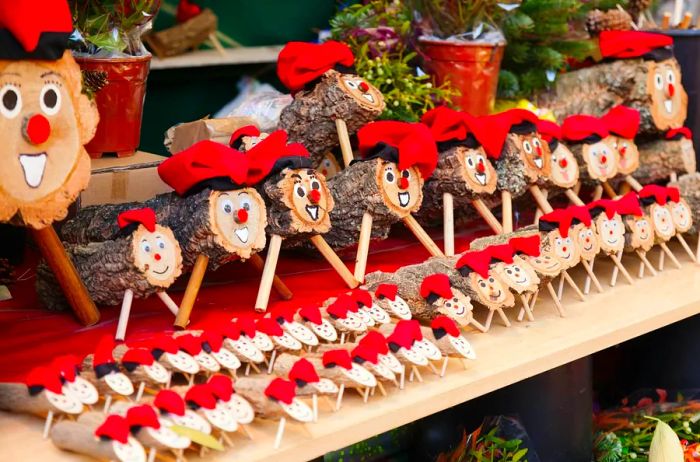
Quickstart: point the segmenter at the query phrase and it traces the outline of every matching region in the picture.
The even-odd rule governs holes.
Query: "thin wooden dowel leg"
[[[116,340],[124,340],[125,338],[130,312],[131,307],[133,299],[133,291],[130,289],[126,289],[124,293],[122,304],[118,321],[117,330],[115,336]]]
[[[603,292],[603,288],[593,271],[592,266],[588,261],[582,260],[581,262],[590,279],[594,284],[596,286],[596,290],[601,293]],[[584,292],[585,294],[585,289]]]
[[[658,265],[659,271],[663,271],[665,266],[665,252],[662,250],[659,254],[659,258]]]
[[[616,265],[613,269],[611,276],[610,285],[613,288],[616,284],[618,275],[619,275],[619,267]],[[615,259],[618,257],[616,256],[611,256],[611,258]],[[619,251],[617,255],[621,254],[619,253]]]
[[[583,293],[587,296],[590,292],[590,287],[592,280],[590,275],[587,275],[587,276],[584,283],[584,288]],[[593,271],[595,262],[595,257],[593,257],[591,261],[589,266],[590,266],[591,271]]]
[[[532,322],[533,321],[535,320],[532,312],[527,300],[526,299],[524,295],[520,294],[520,299],[524,309],[527,315],[528,320]]]
[[[371,389],[370,387],[367,387],[363,395],[363,403],[367,403],[369,398],[369,396]]]
[[[316,393],[312,394],[312,405],[313,417],[313,421],[316,422],[318,421],[318,396]]]
[[[279,297],[285,300],[289,300],[293,297],[293,293],[291,291],[282,280],[279,276],[275,275],[273,281],[273,287],[277,293]],[[265,261],[263,259],[259,254],[253,254],[247,261],[251,264],[262,274],[264,270]]]
[[[676,267],[680,269],[682,267],[680,263],[675,256],[668,247],[666,243],[662,242],[659,244],[663,251],[669,258],[674,264]]]
[[[345,386],[344,384],[340,384],[339,391],[336,399],[335,410],[336,411],[340,410],[342,402]]]
[[[141,381],[143,382],[140,382],[137,393],[135,399],[136,402],[139,402],[143,396],[143,395],[145,388],[145,382]]]
[[[279,423],[274,443],[274,449],[278,449],[280,447],[282,438],[284,432],[286,420],[285,417],[282,417],[279,422]]]
[[[332,249],[321,235],[314,235],[309,239],[312,243],[333,268],[340,276],[349,288],[356,288],[359,284],[359,283],[340,258]]]
[[[643,252],[639,250],[636,251],[636,252],[643,264],[642,268],[646,267],[653,276],[657,276],[658,274],[657,272],[651,263],[648,259],[645,252]]]
[[[346,168],[350,165],[354,157],[352,150],[348,131],[346,123],[343,119],[335,119],[335,123],[344,164]]]
[[[613,199],[617,197],[617,193],[607,181],[603,182],[602,182],[601,186],[602,186],[606,194],[609,198]]]
[[[111,394],[107,394],[105,398],[105,401],[103,409],[103,413],[107,414],[108,413],[112,403],[112,396]]]
[[[276,357],[277,351],[276,349],[274,350],[273,350],[268,364],[267,373],[268,375],[272,373],[273,368]]]
[[[513,232],[512,200],[512,194],[508,191],[504,190],[501,191],[502,207],[502,222],[503,233],[507,234]]]
[[[557,296],[556,291],[550,281],[546,285],[548,291],[555,305],[558,312],[561,317],[565,317],[566,313],[562,304],[560,300]]]
[[[613,261],[615,265],[623,275],[629,284],[634,285],[634,281],[626,269],[622,264],[621,262],[622,258],[622,252],[621,252],[617,255],[619,256],[612,255],[610,256]]]
[[[388,395],[381,381],[377,381],[377,387],[382,395],[382,396],[386,397]],[[372,394],[373,396],[374,394],[374,388]]]
[[[197,256],[184,294],[179,308],[174,325],[184,329],[188,325],[190,316],[205,273],[208,265],[209,257],[203,254]]]
[[[564,278],[569,285],[576,293],[578,297],[581,301],[586,301],[586,297],[584,295],[575,283],[567,271],[563,271],[562,274]]]
[[[177,316],[179,309],[179,307],[165,291],[160,291],[156,293],[159,298],[163,302],[173,315]]]
[[[488,329],[483,325],[474,319],[472,315],[472,319],[469,322],[469,324],[473,325],[475,327],[480,331],[482,332],[482,333],[487,331]]]
[[[564,273],[560,274],[558,286],[557,291],[557,295],[560,300],[563,298],[564,283],[564,281],[565,283],[563,274]]]
[[[213,32],[209,34],[208,38],[209,40],[212,44],[215,49],[216,49],[220,56],[225,57],[226,53],[225,49],[219,40],[216,35],[216,32]]]
[[[75,268],[52,225],[39,230],[28,228],[44,259],[54,275],[75,315],[83,325],[88,326],[96,324],[100,318],[100,314]]]
[[[454,207],[452,194],[445,192],[443,195],[443,222],[444,244],[444,252],[446,256],[454,256],[455,249],[454,248]]]
[[[584,206],[585,204],[579,197],[572,189],[565,189],[565,194],[571,203],[578,206]]]
[[[363,215],[361,225],[355,264],[354,275],[355,279],[361,283],[364,281],[371,235],[373,218],[369,212],[365,212]]]
[[[492,212],[481,199],[475,199],[471,201],[472,205],[493,231],[497,234],[503,234],[503,229],[501,224],[493,214]]]
[[[638,192],[642,189],[642,185],[633,177],[630,175],[626,175],[624,178],[626,183],[630,185],[636,192]]]
[[[255,304],[255,310],[261,312],[266,311],[269,301],[270,293],[272,288],[272,284],[276,268],[282,241],[282,236],[274,234],[270,236],[268,251]]]
[[[46,439],[48,438],[51,426],[53,422],[54,415],[53,411],[49,410],[46,418],[45,421],[43,432],[43,438]]]
[[[155,462],[157,451],[155,447],[150,447],[148,452],[147,461],[148,462]]]
[[[445,256],[441,250],[423,228],[416,220],[413,216],[410,214],[403,218],[403,222],[432,256],[441,257]]]
[[[529,186],[529,190],[531,194],[535,200],[539,208],[545,213],[550,213],[554,210],[551,205],[548,201],[545,195],[538,185],[534,184]]]
[[[440,370],[440,377],[444,377],[445,376],[449,358],[448,356],[445,356]]]
[[[486,320],[484,324],[485,330],[484,332],[487,332],[490,328],[490,326],[492,322],[494,314],[494,310],[492,309],[490,309]]]
[[[413,364],[411,373],[414,374],[417,379],[419,383],[423,383],[423,379],[421,374],[417,367],[414,365]]]
[[[685,239],[682,235],[683,234],[677,233],[676,237],[681,244],[682,246],[693,262],[697,262],[695,255],[692,251],[690,247]]]
[[[641,279],[644,277],[645,273],[645,264],[643,260],[640,260],[639,268],[638,273],[638,278]]]
[[[495,309],[495,311],[496,311],[506,327],[511,327],[511,324],[509,320],[502,309],[500,307]]]
[[[603,189],[602,185],[599,184],[595,186],[594,191],[592,196],[592,200],[595,201],[601,199],[603,194]]]

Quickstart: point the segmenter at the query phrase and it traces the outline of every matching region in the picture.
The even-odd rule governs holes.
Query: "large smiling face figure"
[[[506,284],[492,274],[485,278],[475,272],[471,272],[468,276],[470,284],[478,296],[480,303],[488,307],[496,307],[513,306],[515,302],[513,295]]]
[[[372,111],[379,111],[383,110],[385,104],[381,92],[362,78],[355,75],[343,74],[337,74],[340,83],[340,87],[355,100],[361,106]]]
[[[525,167],[525,173],[532,183],[541,177],[549,177],[551,170],[551,155],[548,144],[541,139],[536,133],[524,135],[509,135],[515,142],[516,146],[518,146],[522,161]]]
[[[647,87],[651,95],[651,115],[654,123],[661,131],[682,126],[687,116],[687,95],[681,83],[680,69],[675,59],[659,62],[647,61],[648,71]]]
[[[497,174],[495,169],[485,153],[482,147],[474,149],[461,146],[456,148],[457,157],[462,168],[461,172],[468,189],[476,194],[491,194],[495,191],[497,183]]]
[[[582,155],[585,162],[588,174],[592,179],[606,181],[616,175],[618,168],[619,154],[615,148],[611,145],[608,138],[594,143],[582,145]]]
[[[681,198],[678,202],[670,202],[666,205],[671,211],[673,222],[676,228],[677,232],[684,233],[688,231],[692,226],[692,216],[690,207],[685,199]]]
[[[612,219],[608,219],[606,213],[602,213],[596,217],[595,222],[600,242],[601,250],[609,254],[619,252],[624,249],[625,237],[625,232],[624,225],[621,218],[618,214],[615,214]]]
[[[527,292],[533,292],[537,290],[540,280],[533,268],[522,258],[515,256],[512,264],[507,264],[503,262],[494,265],[492,268],[496,275],[511,289],[520,294]]]
[[[58,61],[0,61],[0,131],[3,135],[3,146],[0,156],[3,172],[0,178],[0,222],[8,221],[18,213],[17,222],[36,228],[42,228],[66,216],[67,208],[87,185],[90,173],[90,160],[83,147],[94,135],[98,119],[96,108],[81,92],[81,73],[68,50]]]
[[[541,235],[541,242],[542,252],[552,256],[560,261],[563,269],[567,269],[579,264],[581,257],[581,253],[574,236],[572,233],[568,233],[566,237],[562,237],[558,229],[556,229]]]
[[[627,175],[633,173],[639,166],[639,153],[638,148],[634,141],[629,139],[619,137],[611,135],[609,138],[611,144],[617,151],[619,155],[618,168],[618,173],[620,174]]]
[[[581,260],[589,261],[593,260],[600,251],[600,243],[598,235],[595,229],[595,226],[592,222],[590,228],[582,224],[575,225],[570,231],[570,235],[573,235],[575,240],[576,245],[580,251]]]
[[[656,237],[663,241],[668,241],[675,235],[676,231],[671,212],[668,207],[654,203],[647,208],[647,212],[651,218],[655,232]]]
[[[440,298],[433,304],[438,308],[437,311],[452,319],[459,324],[463,326],[468,324],[472,319],[472,312],[473,308],[470,297],[453,287],[452,290],[453,297],[448,299]]]
[[[283,179],[276,185],[280,190],[286,192],[282,199],[284,204],[290,209],[292,216],[292,226],[299,232],[305,232],[326,233],[331,227],[329,214],[334,205],[333,198],[328,188],[324,176],[311,169],[285,169],[282,173]]]
[[[650,250],[654,244],[654,229],[650,220],[645,216],[640,217],[632,216],[626,216],[624,219],[626,230],[625,238],[628,245],[635,249],[646,251]]]
[[[211,219],[211,224],[217,243],[230,252],[244,259],[249,258],[251,254],[261,250],[265,245],[266,210],[262,197],[251,187],[237,190],[225,191],[212,191],[209,200],[209,212]]]
[[[150,284],[157,287],[169,287],[181,273],[182,257],[179,244],[170,229],[157,224],[154,233],[149,232],[142,224],[132,234],[133,244],[133,255],[134,263],[143,273]]]
[[[571,188],[575,186],[579,178],[579,171],[577,162],[572,152],[562,143],[558,143],[551,155],[551,171],[549,179],[555,185],[562,188]]]
[[[377,175],[376,179],[383,197],[385,204],[392,212],[401,217],[405,217],[419,208],[422,201],[422,193],[423,181],[418,170],[414,167],[404,170],[399,170],[397,165],[392,162],[378,161]]]

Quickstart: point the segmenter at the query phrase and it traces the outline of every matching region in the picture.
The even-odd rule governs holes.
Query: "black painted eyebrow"
[[[294,178],[298,178],[300,180],[302,179],[300,175],[298,174],[292,174],[291,177]]]
[[[44,73],[39,77],[44,78],[48,76],[53,75],[62,79],[63,77],[62,75],[56,72],[52,71],[49,71]]]

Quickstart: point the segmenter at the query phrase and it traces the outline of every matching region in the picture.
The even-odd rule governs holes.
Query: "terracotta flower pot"
[[[460,94],[454,97],[452,102],[456,107],[473,115],[486,115],[494,108],[500,66],[505,47],[505,41],[496,44],[447,41],[419,38],[419,45],[426,70],[435,77],[436,84],[440,85],[449,80],[451,87],[457,90]]]
[[[99,71],[107,73],[107,84],[96,93],[96,103],[99,111],[100,119],[95,136],[86,147],[91,157],[98,158],[105,153],[115,153],[119,158],[133,155],[139,146],[147,77],[149,72],[151,55],[123,58],[103,58],[75,57],[82,70]]]

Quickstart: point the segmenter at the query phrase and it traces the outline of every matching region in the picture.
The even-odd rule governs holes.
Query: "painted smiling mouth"
[[[319,206],[317,205],[307,205],[306,204],[305,209],[307,213],[311,218],[311,219],[315,221],[318,220],[319,212]]]
[[[500,290],[495,294],[489,294],[489,297],[491,301],[498,301],[502,293],[502,291]]]
[[[373,104],[375,103],[375,99],[374,99],[373,95],[372,95],[368,93],[363,93],[362,96],[368,101]]]
[[[461,309],[455,311],[455,315],[459,317],[463,316],[465,314],[466,310],[464,307],[459,308]]]
[[[244,244],[248,242],[249,236],[249,231],[247,226],[242,228],[241,228],[234,231],[234,233],[240,241]]]
[[[410,194],[407,192],[399,192],[398,195],[399,202],[402,207],[406,207],[409,203],[410,199]]]
[[[533,161],[536,167],[540,169],[543,167],[543,159],[538,157],[539,158],[535,158]]]
[[[19,154],[19,161],[23,170],[25,181],[31,188],[37,188],[42,182],[45,170],[47,158],[47,154],[45,153],[31,154]]]
[[[666,99],[664,102],[664,107],[667,113],[669,113],[669,114],[673,112],[673,101],[669,99]]]
[[[616,238],[612,240],[609,239],[607,240],[608,244],[613,245],[615,245],[618,241],[618,239]]]
[[[482,185],[482,186],[486,184],[486,179],[487,181],[486,175],[482,173],[475,173],[474,175],[476,180]]]
[[[591,246],[587,247],[582,247],[582,251],[583,250],[587,252],[592,251],[594,247],[593,246],[592,244]]]
[[[160,272],[153,270],[154,273],[159,275],[163,275],[164,274],[169,270],[169,266],[166,266],[164,270],[161,272]]]
[[[523,279],[521,280],[515,280],[516,285],[525,285],[529,282],[528,281],[527,279]]]

